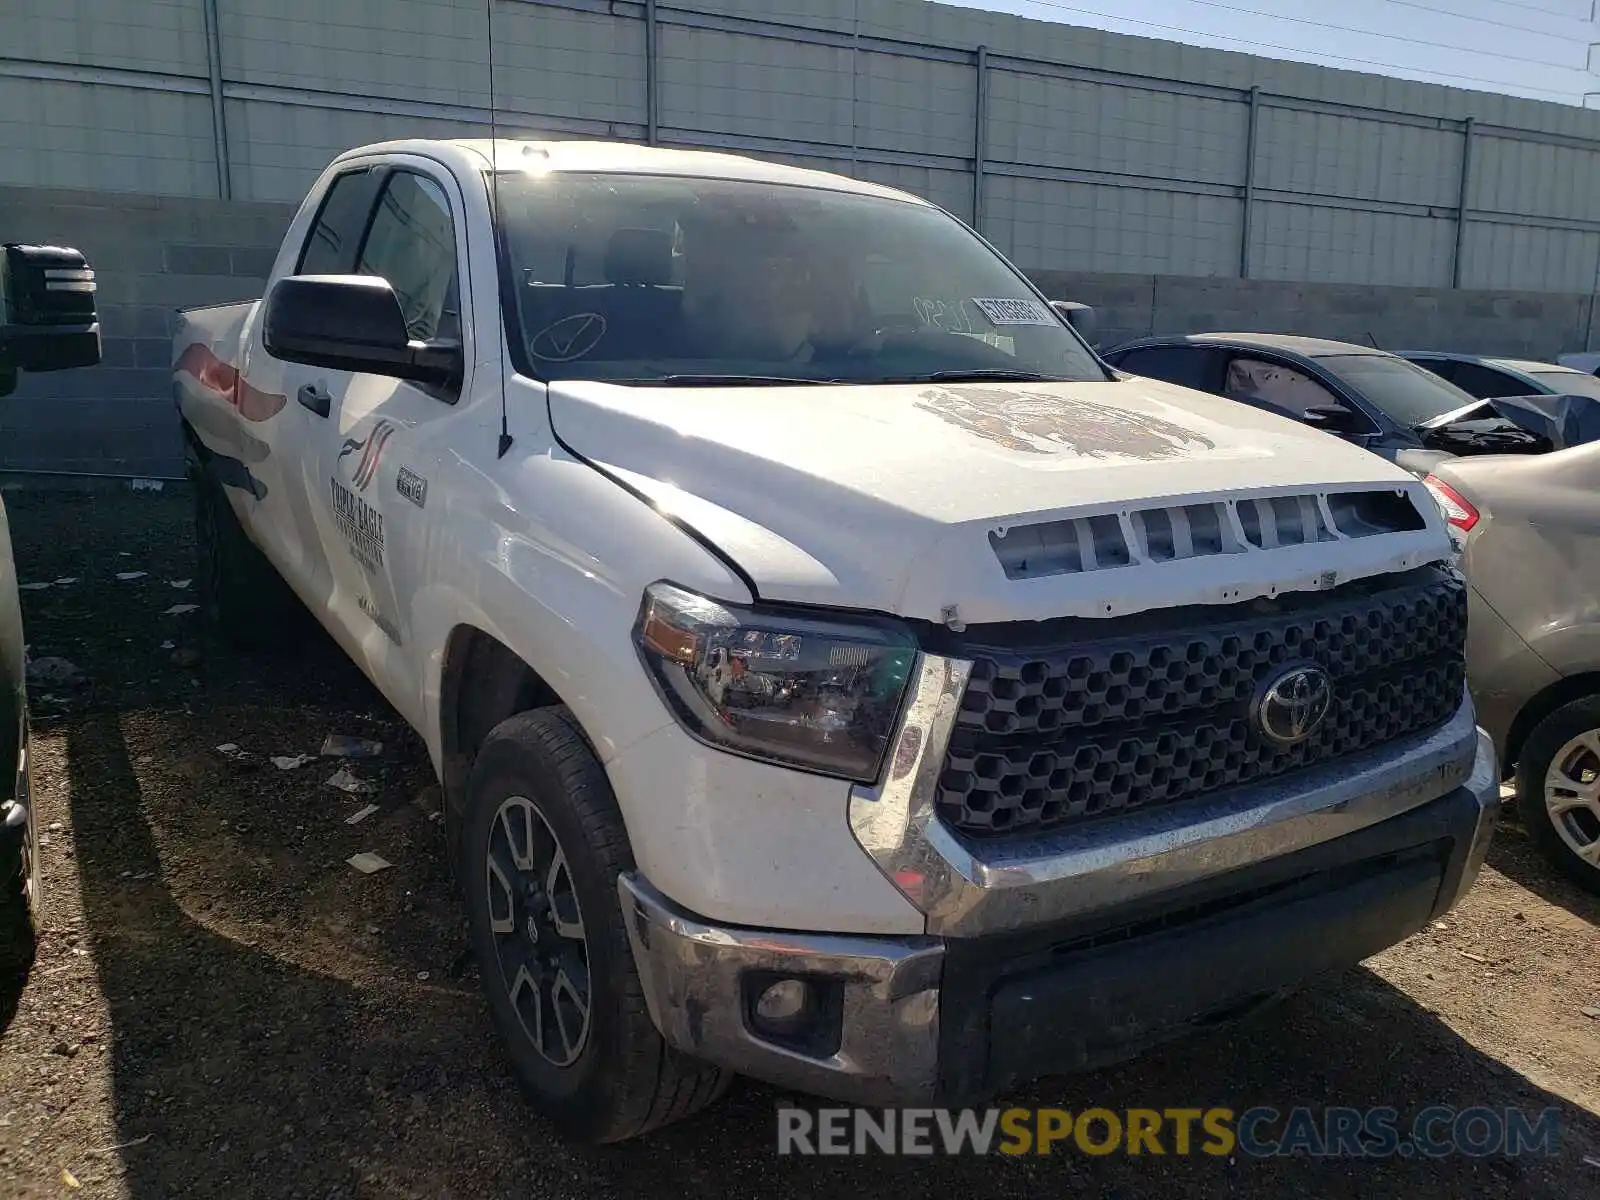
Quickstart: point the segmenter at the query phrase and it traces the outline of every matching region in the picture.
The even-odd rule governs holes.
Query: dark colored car
[[[1399,353],[1401,357],[1438,375],[1479,399],[1534,395],[1575,395],[1600,400],[1600,379],[1567,366],[1537,361],[1486,357],[1443,352],[1416,351]]]
[[[1474,414],[1474,420],[1453,420],[1454,415],[1478,408],[1477,398],[1437,375],[1388,352],[1361,345],[1289,335],[1242,333],[1214,333],[1140,339],[1105,352],[1103,358],[1120,371],[1182,385],[1290,416],[1378,453],[1420,476],[1448,457],[1466,454],[1536,452],[1549,448],[1535,435],[1496,414]]]
[[[99,363],[101,352],[93,273],[80,253],[62,247],[5,245],[0,252],[0,398],[13,392],[20,373],[67,369]],[[0,755],[4,755],[0,778],[0,918],[8,921],[24,912],[37,924],[42,908],[38,854],[38,827],[32,810],[30,734],[23,630],[8,521],[0,501]]]

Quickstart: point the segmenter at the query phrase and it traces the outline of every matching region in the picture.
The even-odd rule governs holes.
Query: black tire
[[[294,638],[285,638],[286,626],[305,618],[304,608],[264,555],[250,542],[222,488],[191,456],[188,472],[195,501],[195,530],[200,600],[207,624],[220,639],[234,648],[246,650],[281,648],[295,644]]]
[[[17,799],[27,805],[27,832],[20,849],[19,869],[14,876],[0,885],[0,978],[9,970],[25,966],[33,961],[38,935],[43,929],[45,908],[39,840],[40,815],[36,806],[35,795],[31,787]],[[28,768],[31,780],[31,753]]]
[[[492,1015],[527,1102],[571,1138],[591,1143],[618,1142],[687,1117],[720,1097],[732,1079],[728,1073],[667,1047],[649,1016],[618,902],[617,877],[634,866],[625,828],[605,773],[568,709],[556,707],[515,715],[492,729],[477,754],[468,781],[458,865],[468,916],[471,942]],[[513,988],[508,961],[544,954],[569,962],[581,958],[589,989],[585,1034],[569,1065],[560,1065],[538,1043],[519,1012],[528,1012],[530,987]],[[505,898],[499,922],[510,931],[493,930],[490,856],[518,849],[501,821],[502,808],[527,824],[525,862],[535,864],[534,840],[548,834],[565,861],[568,884],[550,887],[549,921],[558,923],[565,907],[567,928],[581,929],[581,952],[567,935],[552,952],[549,927],[541,938],[527,936],[527,926],[546,919],[539,898],[516,900],[497,882],[493,890]],[[557,878],[553,867],[519,871],[518,879]],[[579,1042],[558,1019],[560,1049]],[[540,1014],[548,1013],[542,983],[533,986]],[[537,969],[548,979],[554,969],[548,961]],[[553,1040],[539,1019],[547,1044]]]
[[[1591,731],[1600,731],[1600,696],[1592,696],[1569,703],[1546,717],[1530,734],[1522,748],[1516,770],[1516,802],[1520,819],[1541,852],[1570,879],[1589,891],[1600,893],[1600,868],[1584,861],[1556,828],[1556,820],[1546,805],[1545,780],[1559,752],[1576,738]],[[1588,813],[1575,816],[1577,832],[1600,837],[1600,820],[1592,820]],[[1595,754],[1581,769],[1600,773],[1600,754]]]
[[[30,936],[42,930],[45,907],[39,845],[38,812],[30,806],[28,816],[28,830],[20,849],[19,869],[14,876],[0,885],[0,916],[10,930],[19,930],[25,925]]]

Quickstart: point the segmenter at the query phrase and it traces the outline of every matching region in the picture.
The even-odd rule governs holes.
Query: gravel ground
[[[1503,827],[1479,885],[1445,923],[1249,1022],[1114,1070],[1037,1085],[1014,1102],[1069,1107],[1394,1105],[1405,1117],[1430,1104],[1555,1107],[1561,1128],[1556,1156],[1377,1160],[1086,1156],[1074,1150],[1024,1159],[778,1158],[773,1110],[792,1096],[744,1083],[710,1113],[639,1142],[594,1151],[565,1145],[520,1104],[488,1022],[441,857],[433,780],[420,742],[319,633],[287,632],[281,655],[246,661],[197,639],[195,615],[164,612],[193,598],[193,559],[186,494],[168,491],[14,492],[7,499],[22,581],[78,580],[23,593],[32,656],[63,656],[84,671],[82,683],[33,688],[48,914],[37,948],[0,943],[0,1193],[6,1196],[227,1197],[752,1196],[833,1197],[847,1189],[904,1196],[1134,1195],[1378,1197],[1600,1197],[1600,1023],[1580,1010],[1600,1004],[1600,904],[1556,879],[1513,824]],[[336,764],[324,759],[283,771],[266,756],[314,754],[330,731],[383,740],[383,759],[349,765],[376,785],[378,812],[353,827],[345,819],[367,802],[325,785]],[[357,851],[379,852],[394,868],[364,877],[344,863]],[[253,760],[237,763],[214,747],[234,742]]]

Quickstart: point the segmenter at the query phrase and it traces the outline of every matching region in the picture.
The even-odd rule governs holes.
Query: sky
[[[1584,104],[1585,93],[1600,93],[1600,76],[1588,72],[1590,41],[1600,42],[1595,0],[1338,0],[1333,5],[1324,0],[944,0],[1029,17],[1187,43],[1570,104]],[[1589,107],[1600,107],[1600,95],[1590,96]],[[1600,70],[1600,49],[1596,49],[1595,66]]]

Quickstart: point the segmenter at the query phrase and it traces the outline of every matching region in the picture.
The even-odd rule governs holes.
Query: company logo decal
[[[357,562],[369,572],[376,573],[383,569],[384,542],[383,515],[337,479],[330,479],[332,512],[335,523]]]
[[[396,482],[397,492],[419,508],[425,508],[428,480],[406,467],[401,467],[397,473]]]
[[[1332,705],[1333,693],[1332,682],[1327,672],[1315,664],[1301,664],[1289,668],[1270,680],[1255,703],[1255,719],[1261,733],[1272,742],[1285,747],[1299,744],[1311,737],[1324,722]]]
[[[366,595],[361,595],[358,599],[358,605],[361,610],[379,629],[392,642],[397,646],[403,643],[399,632],[392,621],[387,618],[375,602]]]
[[[395,426],[387,420],[380,420],[372,429],[365,439],[345,438],[338,455],[338,462],[347,473],[351,483],[357,491],[364,491],[376,473],[385,447],[395,430]]]

